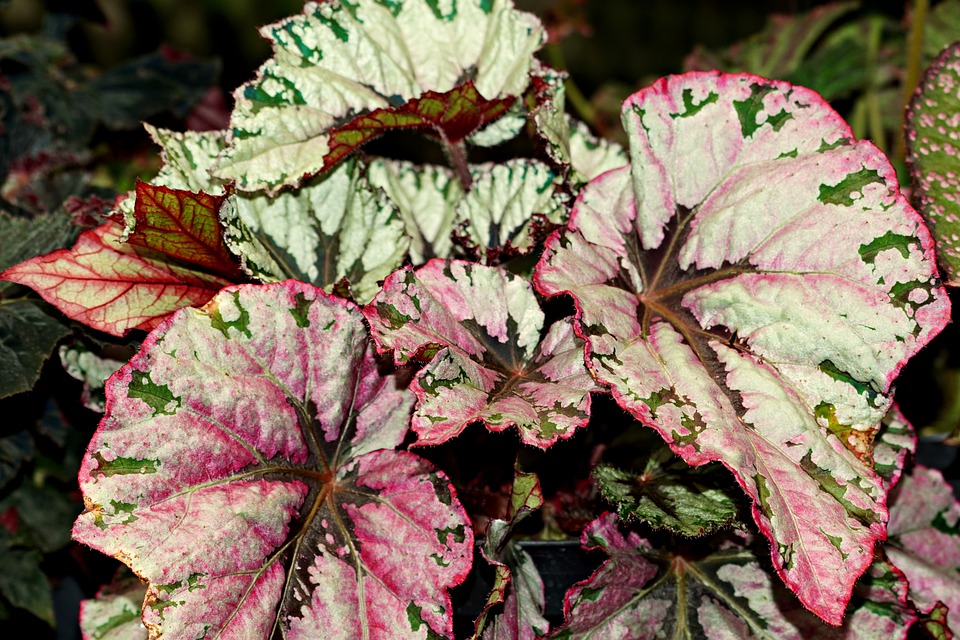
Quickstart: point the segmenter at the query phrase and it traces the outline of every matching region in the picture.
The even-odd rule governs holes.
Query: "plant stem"
[[[452,167],[456,173],[464,191],[469,191],[472,185],[472,177],[467,160],[466,146],[463,140],[455,143],[451,142],[441,131],[440,134],[446,156]]]
[[[923,42],[926,23],[926,18],[929,4],[928,0],[915,0],[912,15],[908,43],[907,60],[903,82],[902,105],[904,113],[908,106],[919,80],[921,71]],[[901,160],[905,157],[906,149],[905,135],[899,136],[894,159]]]
[[[596,128],[597,111],[569,75],[564,84],[567,99],[580,119],[592,127]],[[560,46],[556,43],[549,43],[545,49],[549,64],[558,69],[566,69],[564,57]]]

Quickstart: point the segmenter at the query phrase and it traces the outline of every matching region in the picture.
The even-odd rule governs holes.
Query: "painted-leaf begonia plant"
[[[701,71],[665,77],[627,97],[620,111],[627,147],[599,138],[566,111],[565,74],[533,58],[548,36],[536,17],[503,0],[324,0],[262,30],[273,51],[252,80],[239,88],[226,129],[182,132],[146,125],[162,162],[67,248],[19,258],[0,277],[31,289],[72,321],[136,348],[115,374],[116,359],[84,359],[81,347],[61,352],[71,374],[104,391],[103,415],[79,466],[84,510],[73,526],[73,539],[119,560],[134,572],[83,605],[85,638],[485,638],[905,638],[910,628],[956,617],[958,508],[939,474],[909,465],[916,434],[893,400],[898,373],[949,323],[950,299],[938,276],[938,250],[952,279],[950,240],[939,244],[903,194],[891,162],[813,90],[748,73]],[[954,199],[935,179],[947,160],[934,155],[927,129],[947,121],[934,88],[955,77],[955,47],[943,55],[914,105],[918,135],[912,158],[922,200],[939,213]],[[598,569],[568,589],[559,618],[547,612],[543,580],[519,539],[562,536],[594,552]],[[442,149],[447,165],[403,148],[379,155],[397,131],[416,132]],[[563,481],[540,484],[555,450],[578,451],[584,467],[548,471]],[[493,576],[476,612],[463,611],[464,591],[483,570]],[[511,464],[475,475],[479,451],[499,450]],[[586,504],[573,531],[557,517],[557,504]],[[817,34],[850,9],[845,4],[800,30]],[[490,148],[524,150],[515,157],[491,159]],[[957,212],[933,218],[948,235]]]

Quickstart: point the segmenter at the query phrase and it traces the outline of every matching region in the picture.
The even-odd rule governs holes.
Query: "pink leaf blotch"
[[[379,348],[394,353],[397,364],[420,358],[429,364],[418,372],[413,385],[420,402],[412,426],[419,436],[418,445],[437,445],[459,434],[470,422],[481,421],[494,432],[516,425],[524,442],[544,449],[589,422],[590,392],[599,389],[584,365],[582,342],[574,334],[569,320],[555,323],[541,341],[544,316],[529,283],[501,268],[435,259],[415,271],[405,267],[386,279],[383,289],[364,310]]]
[[[181,638],[269,638],[280,632],[288,638],[420,638],[431,632],[446,637],[453,631],[449,588],[464,580],[472,562],[473,536],[467,516],[446,477],[417,455],[395,450],[406,434],[415,397],[400,376],[383,374],[359,310],[353,303],[327,295],[311,285],[290,281],[268,285],[244,285],[225,289],[202,309],[182,309],[148,336],[140,352],[108,381],[106,412],[84,458],[79,476],[86,509],[74,524],[75,539],[123,561],[149,584],[142,619],[153,635]]]
[[[533,277],[542,294],[571,294],[577,307],[578,331],[586,338],[589,364],[600,382],[609,384],[618,403],[660,434],[691,466],[721,461],[753,500],[753,517],[771,543],[771,557],[780,575],[806,606],[829,623],[840,624],[854,583],[872,562],[875,542],[885,538],[886,488],[872,467],[873,439],[890,402],[891,384],[904,363],[944,327],[949,317],[949,300],[938,280],[929,231],[898,190],[893,167],[871,143],[855,141],[848,126],[817,94],[805,89],[744,74],[692,73],[663,79],[624,101],[622,116],[630,141],[631,167],[601,174],[580,193],[567,230],[551,236]]]

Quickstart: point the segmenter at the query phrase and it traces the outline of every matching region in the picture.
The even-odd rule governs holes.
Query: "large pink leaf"
[[[601,549],[610,556],[591,577],[568,590],[564,605],[565,623],[549,637],[569,640],[652,640],[656,638],[708,638],[746,640],[854,640],[903,639],[916,616],[905,604],[906,586],[903,576],[885,561],[876,560],[858,587],[843,627],[829,627],[799,604],[764,567],[749,546],[750,540],[733,536],[711,553],[705,553],[702,543],[693,557],[685,557],[680,550],[657,549],[634,532],[622,532],[614,515],[608,513],[589,524],[581,540],[586,549]]]
[[[752,76],[693,73],[664,79],[625,101],[622,115],[630,140],[631,167],[602,174],[585,188],[576,203],[568,231],[550,238],[534,278],[545,295],[569,293],[575,300],[592,367],[599,380],[610,384],[617,402],[659,433],[691,466],[723,461],[753,500],[753,517],[771,542],[771,557],[782,577],[808,607],[830,623],[839,625],[855,579],[870,565],[875,542],[885,537],[885,488],[872,467],[873,438],[890,401],[891,384],[903,363],[940,331],[949,318],[949,301],[937,278],[929,232],[898,191],[893,168],[872,144],[854,141],[844,121],[812,91]]]
[[[123,224],[110,220],[99,227],[83,232],[71,249],[63,249],[29,259],[0,273],[0,278],[30,287],[67,316],[96,329],[121,337],[132,329],[152,329],[164,318],[181,307],[202,305],[231,281],[171,262],[160,254],[145,248],[122,242]]]
[[[398,364],[418,357],[431,362],[418,373],[413,385],[421,402],[412,426],[419,436],[418,444],[439,444],[457,435],[471,422],[481,421],[496,432],[516,424],[524,442],[544,449],[589,421],[590,391],[598,389],[583,363],[582,342],[575,337],[569,322],[556,322],[541,342],[544,315],[528,282],[502,269],[477,265],[465,262],[434,259],[415,271],[408,268],[397,271],[385,281],[383,289],[364,311],[380,348],[394,351]]]
[[[311,285],[292,282],[226,289],[202,309],[184,309],[149,335],[140,353],[108,381],[106,413],[83,461],[79,479],[86,508],[74,526],[74,538],[127,563],[149,585],[143,619],[152,634],[180,638],[312,638],[426,638],[430,634],[450,635],[453,617],[447,589],[463,580],[471,564],[473,536],[465,513],[445,477],[416,455],[394,450],[407,432],[414,396],[395,375],[382,375],[359,310],[351,303],[328,296]]]

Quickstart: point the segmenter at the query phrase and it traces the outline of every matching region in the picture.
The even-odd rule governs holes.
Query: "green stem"
[[[920,78],[922,61],[924,35],[929,4],[928,0],[915,0],[911,21],[908,43],[907,60],[903,82],[902,105],[904,112],[908,105]],[[900,135],[894,160],[904,160],[906,149],[905,135]]]
[[[582,121],[595,128],[597,124],[597,111],[569,75],[564,84],[566,96],[574,110]],[[546,46],[545,51],[550,65],[558,69],[567,69],[561,47],[556,43],[551,43]]]

